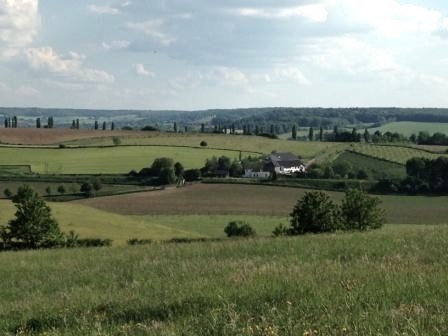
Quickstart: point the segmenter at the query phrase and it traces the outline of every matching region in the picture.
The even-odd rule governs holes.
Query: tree
[[[292,128],[292,139],[296,140],[297,138],[297,129],[296,125],[293,125]]]
[[[115,130],[115,125],[113,121],[111,124],[111,129],[112,131]]]
[[[76,129],[79,129],[80,127],[79,119],[76,119]]]
[[[309,136],[308,134],[309,141],[313,141],[314,139],[314,130],[311,126],[309,129]]]
[[[102,189],[102,184],[100,179],[98,178],[97,178],[92,182],[92,186],[95,192],[96,192]]]
[[[358,189],[349,189],[346,193],[340,208],[341,222],[344,229],[349,230],[359,230],[364,231],[370,229],[376,229],[382,227],[385,221],[384,212],[379,206],[382,202],[376,197],[370,196],[363,191]]]
[[[76,121],[74,120],[72,120],[71,129],[76,129]]]
[[[45,191],[47,195],[51,195],[52,192],[51,187],[52,186],[47,186],[47,189],[46,187]]]
[[[365,128],[364,135],[364,140],[366,143],[370,142],[370,134],[367,128]]]
[[[338,214],[338,208],[332,201],[328,195],[319,191],[315,191],[311,192],[307,192],[302,198],[298,200],[291,214],[291,227],[288,234],[295,235],[308,233],[331,232],[337,230],[339,227]]]
[[[107,122],[103,121],[102,126],[102,130],[106,130],[106,123]]]
[[[59,192],[57,193],[64,194],[65,194],[66,190],[64,186],[65,185],[60,185],[57,190]]]
[[[47,126],[47,128],[53,128],[54,126],[54,118],[52,117],[48,117]]]
[[[5,197],[9,199],[10,197],[11,199],[12,194],[11,190],[9,188],[5,188],[3,194],[4,192]]]
[[[179,162],[176,162],[174,166],[174,171],[175,175],[178,179],[182,178],[184,173],[184,169],[183,165]]]
[[[319,134],[319,141],[323,141],[323,135],[324,131],[322,127],[320,127]]]
[[[42,119],[38,118],[36,120],[36,128],[41,128],[41,120]]]
[[[88,182],[86,182],[82,184],[80,188],[80,192],[84,194],[86,198],[87,197],[92,197],[94,195],[93,188],[92,184]]]
[[[171,167],[165,167],[164,166],[158,175],[160,184],[166,185],[164,184],[172,184],[176,182],[176,177],[174,171],[175,170]]]
[[[17,194],[13,198],[13,202],[17,208],[14,219],[9,222],[7,226],[2,228],[4,241],[6,239],[7,243],[16,242],[22,243],[29,248],[50,247],[60,244],[63,240],[63,236],[55,219],[52,217],[51,210],[37,193],[27,185],[19,188]]]
[[[201,133],[205,133],[205,125],[203,122],[201,125]]]
[[[256,234],[255,230],[248,224],[242,221],[232,221],[225,227],[224,231],[228,237],[232,237],[236,236],[243,237],[248,237],[255,236]]]
[[[17,128],[18,126],[18,121],[17,116],[13,116],[12,123],[12,128]]]
[[[200,146],[203,147],[207,147],[207,145],[208,145],[206,141],[203,140],[200,142]]]
[[[173,169],[174,164],[172,159],[171,158],[167,158],[163,157],[161,158],[156,158],[153,162],[151,166],[151,170],[153,175],[156,176],[160,176],[161,173],[163,169]]]
[[[99,126],[98,122],[99,121],[95,120],[94,127],[95,130],[98,130]]]
[[[121,139],[118,137],[113,137],[112,140],[114,145],[117,146],[121,144]]]
[[[178,123],[174,122],[173,127],[174,132],[177,133],[178,131],[177,124]]]

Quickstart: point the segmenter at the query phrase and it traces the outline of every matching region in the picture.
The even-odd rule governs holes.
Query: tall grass
[[[2,272],[0,291],[0,335],[45,335],[446,335],[448,331],[448,263],[447,226],[388,226],[376,232],[306,236],[297,238],[241,240],[212,243],[196,243],[185,245],[154,245],[133,247],[40,251],[0,254],[0,268]]]

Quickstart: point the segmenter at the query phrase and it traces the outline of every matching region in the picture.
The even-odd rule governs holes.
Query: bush
[[[319,191],[312,192],[307,192],[296,204],[291,215],[291,227],[288,233],[294,235],[309,233],[331,232],[337,230],[339,227],[338,214],[338,207],[335,205],[327,194]]]
[[[242,221],[232,221],[225,227],[224,231],[227,235],[229,237],[233,237],[237,236],[242,237],[246,237],[255,236],[256,234],[255,230],[248,224]]]
[[[190,170],[185,170],[184,175],[185,180],[189,182],[196,181],[201,179],[201,171],[198,169],[188,169]]]
[[[116,146],[120,145],[122,143],[120,138],[118,137],[113,137],[112,140],[113,144]]]
[[[364,231],[370,229],[376,229],[382,227],[385,221],[384,212],[379,206],[381,202],[377,197],[373,197],[358,189],[349,189],[346,193],[340,208],[341,220],[344,230],[359,230]]]
[[[110,239],[90,238],[85,238],[83,239],[78,239],[77,242],[77,246],[80,247],[100,247],[111,246],[112,244],[112,240]]]
[[[153,240],[149,239],[145,239],[131,238],[133,239],[129,239],[127,242],[128,245],[145,245],[152,244],[153,242]]]
[[[12,194],[11,190],[9,188],[5,188],[4,191],[4,193],[5,197],[9,199],[10,197],[11,199]]]
[[[64,185],[60,185],[57,189],[58,193],[63,194],[67,193],[66,192],[66,189],[65,189]]]
[[[82,184],[80,188],[80,192],[84,194],[86,198],[87,197],[91,197],[94,196],[94,192],[92,184],[86,182]]]
[[[200,143],[201,148],[202,147],[206,147],[208,145],[206,141],[202,140]]]

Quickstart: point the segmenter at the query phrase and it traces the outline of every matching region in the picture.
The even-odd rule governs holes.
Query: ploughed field
[[[313,235],[294,238],[272,238],[184,244],[158,244],[131,247],[53,250],[6,253],[0,254],[0,269],[8,271],[2,273],[0,316],[0,335],[212,335],[448,335],[448,258],[448,226],[432,226],[392,225],[373,232]]]

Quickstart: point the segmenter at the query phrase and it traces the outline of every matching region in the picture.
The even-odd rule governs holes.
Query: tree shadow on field
[[[166,304],[162,304],[154,306],[137,303],[133,307],[132,303],[128,303],[124,306],[118,303],[108,303],[102,304],[88,311],[72,312],[69,316],[61,314],[48,315],[31,318],[13,328],[11,332],[15,334],[20,334],[24,332],[30,335],[39,334],[45,331],[56,329],[70,329],[80,325],[81,321],[92,325],[96,322],[102,322],[112,325],[116,324],[137,323],[143,322],[148,320],[155,321],[166,321],[189,315],[196,315],[213,308],[217,306],[218,302],[206,297],[197,297],[174,303]]]

